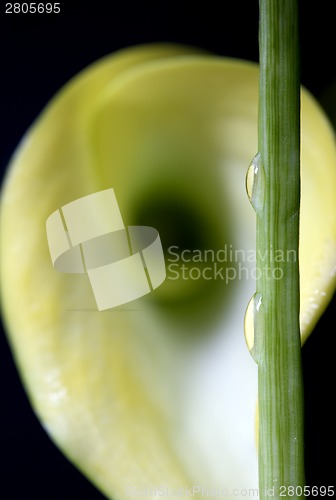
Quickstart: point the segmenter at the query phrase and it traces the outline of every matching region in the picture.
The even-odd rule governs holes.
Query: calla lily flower
[[[159,487],[166,495],[189,494],[215,497],[219,490],[228,498],[237,498],[237,491],[258,488],[255,425],[257,390],[257,369],[244,340],[244,313],[255,290],[255,215],[245,191],[245,175],[257,148],[258,66],[252,63],[206,55],[185,47],[154,45],[126,50],[103,59],[73,79],[51,102],[25,136],[13,158],[2,190],[1,215],[1,281],[3,310],[12,349],[32,405],[48,434],[66,455],[107,497],[121,499],[134,495],[143,498],[158,496]],[[86,274],[71,275],[58,272],[52,267],[45,230],[46,221],[50,214],[72,200],[112,187],[127,225],[147,225],[158,229],[165,254],[167,278],[155,291],[122,307],[98,312]],[[302,341],[307,338],[331,297],[335,286],[336,224],[336,150],[330,126],[312,96],[302,90],[302,187],[300,247]],[[253,344],[253,330],[248,323],[246,335],[250,349]]]

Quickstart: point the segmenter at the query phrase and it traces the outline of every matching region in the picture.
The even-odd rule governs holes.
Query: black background
[[[222,55],[258,61],[258,2],[254,0],[235,2],[204,2],[199,7],[192,2],[182,0],[178,3],[162,1],[156,3],[106,0],[76,1],[62,0],[60,15],[5,15],[5,2],[0,2],[0,102],[1,108],[0,167],[3,171],[20,138],[55,92],[77,72],[103,55],[131,45],[160,41],[184,43],[201,47]],[[104,498],[63,456],[50,441],[31,410],[14,365],[5,336],[1,334],[0,341],[1,371],[0,498],[11,500],[26,498],[37,500],[70,499],[100,499]],[[335,447],[334,414],[335,372],[335,298],[303,349],[306,416],[306,463],[307,485],[334,485],[333,457]],[[301,1],[300,6],[301,30],[301,81],[318,98],[322,99],[331,83],[336,82],[334,13],[332,2],[323,1],[311,3]]]

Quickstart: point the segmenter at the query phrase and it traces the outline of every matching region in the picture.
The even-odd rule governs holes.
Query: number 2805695
[[[16,2],[14,3],[5,3],[5,13],[8,14],[50,14],[54,13],[55,14],[59,14],[61,10],[61,6],[60,2],[56,3],[44,3],[40,2],[36,3],[36,2],[30,3],[32,2],[26,3],[27,2],[21,3]]]

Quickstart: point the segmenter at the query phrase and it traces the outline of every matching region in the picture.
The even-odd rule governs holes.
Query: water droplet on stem
[[[265,196],[265,174],[261,158],[261,154],[258,152],[253,159],[247,171],[246,180],[246,188],[247,194],[254,209],[258,215],[261,215],[264,206]]]
[[[247,307],[244,320],[244,331],[246,343],[249,351],[255,361],[257,362],[256,353],[255,331],[256,319],[258,319],[262,313],[262,297],[260,293],[255,293],[251,299]]]

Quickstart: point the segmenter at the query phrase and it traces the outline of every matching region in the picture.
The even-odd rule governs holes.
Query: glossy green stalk
[[[298,258],[300,190],[300,95],[298,41],[298,9],[297,0],[260,0],[260,80],[259,115],[259,144],[260,160],[258,168],[259,181],[256,185],[257,208],[257,252],[260,277],[257,281],[255,324],[256,357],[258,365],[259,403],[259,477],[260,499],[279,498],[281,493],[292,498],[298,498],[304,483],[303,385],[302,380],[300,335],[299,324],[299,265]]]

